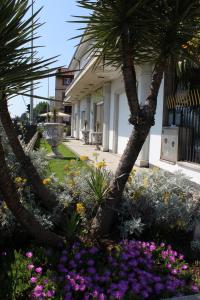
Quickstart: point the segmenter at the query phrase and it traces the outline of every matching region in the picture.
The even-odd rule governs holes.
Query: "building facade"
[[[88,50],[90,47],[90,42],[85,42],[78,46],[69,66],[69,69],[80,71],[75,72],[74,79],[65,91],[65,103],[72,103],[71,136],[77,139],[84,139],[87,132],[89,143],[96,143],[95,136],[98,136],[102,151],[109,151],[121,155],[126,147],[132,128],[128,121],[130,113],[127,100],[121,71],[113,68],[101,65],[96,66],[96,58],[88,54]],[[136,164],[140,166],[155,166],[161,168],[170,172],[181,171],[188,176],[195,182],[200,184],[200,122],[199,118],[200,106],[200,98],[197,92],[193,98],[189,93],[181,91],[175,93],[169,88],[170,82],[166,73],[159,91],[158,102],[155,119],[155,123],[140,153]],[[138,95],[141,105],[146,98],[151,83],[152,67],[151,63],[136,67]]]
[[[67,68],[58,68],[56,72],[55,81],[55,101],[53,102],[53,106],[55,107],[57,111],[69,114],[71,114],[71,103],[69,102],[64,104],[65,92],[66,88],[70,85],[74,77],[72,71],[70,74],[69,71]]]

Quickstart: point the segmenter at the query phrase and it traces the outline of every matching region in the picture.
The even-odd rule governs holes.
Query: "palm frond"
[[[18,91],[18,92],[26,90],[29,85],[31,80],[39,80],[48,77],[50,74],[55,73],[56,68],[50,66],[57,61],[57,57],[53,57],[48,59],[38,58],[37,55],[38,46],[31,47],[31,43],[32,37],[34,40],[38,39],[36,32],[41,25],[39,22],[38,16],[41,10],[36,11],[33,15],[29,16],[31,7],[28,0],[1,0],[0,7],[0,85],[0,92],[6,93],[9,97]],[[32,50],[33,52],[33,60],[32,57]]]
[[[144,0],[103,0],[99,1],[83,0],[78,0],[77,5],[90,11],[89,16],[80,16],[75,22],[82,24],[87,24],[87,30],[81,35],[87,37],[81,43],[91,40],[92,46],[90,50],[94,54],[106,59],[107,63],[119,67],[122,63],[122,34],[126,29],[128,33],[127,40],[132,57],[135,62],[140,64],[146,62],[157,62],[161,57],[167,61],[177,61],[192,60],[199,65],[200,26],[200,4],[199,0],[167,0],[163,1],[159,0],[152,1]]]

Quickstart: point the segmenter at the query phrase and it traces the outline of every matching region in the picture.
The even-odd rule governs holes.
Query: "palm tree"
[[[34,191],[39,197],[42,203],[47,209],[52,210],[57,204],[55,197],[43,184],[41,179],[31,161],[29,157],[25,154],[16,134],[10,116],[8,109],[8,102],[10,98],[18,94],[22,93],[26,95],[30,92],[30,82],[33,80],[39,80],[49,76],[56,70],[52,68],[45,68],[55,61],[55,58],[52,58],[44,60],[36,57],[37,46],[33,50],[34,51],[33,60],[31,59],[32,55],[32,50],[30,43],[32,39],[32,32],[34,32],[33,38],[36,39],[35,32],[40,25],[36,19],[39,12],[38,10],[33,16],[27,18],[26,16],[30,8],[27,0],[2,0],[0,6],[0,22],[1,26],[0,31],[0,111],[0,118],[12,149]]]
[[[130,111],[129,123],[133,126],[132,132],[115,174],[108,197],[104,204],[98,212],[94,222],[93,232],[105,235],[108,234],[115,218],[117,209],[120,203],[122,194],[128,178],[143,145],[149,133],[150,129],[154,124],[154,119],[156,110],[158,93],[164,74],[171,64],[184,66],[188,61],[193,63],[195,66],[199,65],[200,25],[200,0],[167,0],[163,1],[159,0],[152,1],[146,0],[101,0],[97,1],[87,0],[80,0],[76,2],[82,7],[93,12],[81,18],[76,22],[87,24],[86,31],[82,34],[87,36],[86,41],[91,40],[92,44],[90,51],[99,58],[97,62],[107,65],[115,66],[121,69],[123,76],[126,94]],[[137,89],[135,66],[144,64],[146,62],[151,62],[153,67],[152,70],[152,80],[148,95],[143,106],[139,104]]]

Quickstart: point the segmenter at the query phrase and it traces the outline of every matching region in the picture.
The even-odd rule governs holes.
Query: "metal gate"
[[[178,93],[174,96],[167,96],[168,120],[168,126],[179,126],[179,141],[178,160],[196,163],[200,163],[200,93],[197,89],[189,92],[184,92]]]

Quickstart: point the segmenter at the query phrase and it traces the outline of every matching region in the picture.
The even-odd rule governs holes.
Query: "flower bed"
[[[85,246],[81,243],[77,242],[58,253],[52,252],[51,250],[27,252],[25,256],[20,257],[21,274],[25,275],[25,279],[19,279],[27,286],[28,295],[26,299],[62,299],[66,300],[79,299],[97,299],[101,300],[108,299],[129,299],[134,300],[151,299],[153,300],[191,293],[199,291],[198,287],[191,282],[188,267],[184,260],[184,256],[173,250],[171,246],[165,246],[163,243],[158,246],[153,242],[123,241],[117,245],[112,245],[105,250],[95,246]]]

